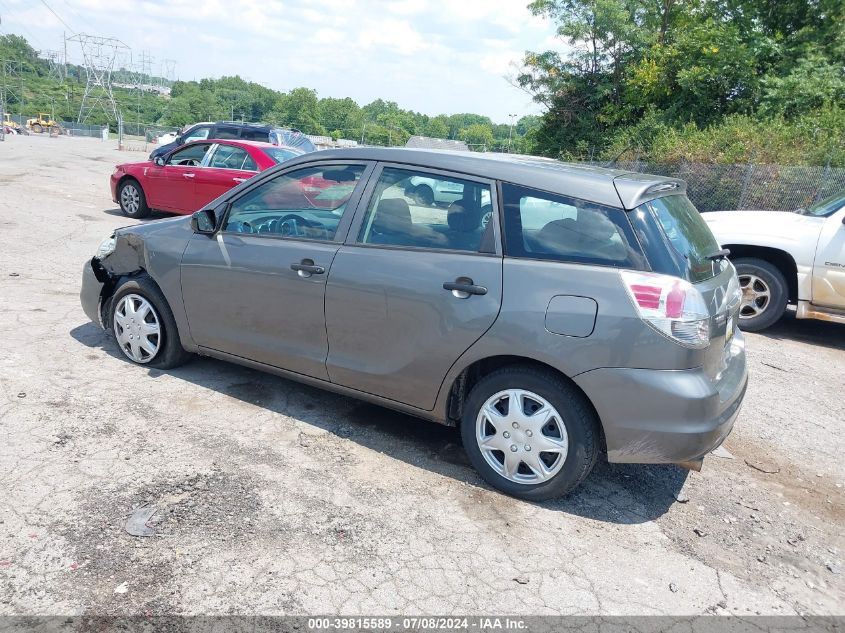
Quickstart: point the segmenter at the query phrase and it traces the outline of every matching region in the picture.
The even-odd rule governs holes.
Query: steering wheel
[[[331,237],[326,227],[322,223],[293,214],[288,214],[278,220],[277,231],[285,235],[290,235],[307,237],[319,239],[330,239]]]

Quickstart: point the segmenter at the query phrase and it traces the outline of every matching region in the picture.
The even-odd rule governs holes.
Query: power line
[[[44,0],[40,0],[43,5],[62,23],[65,27],[75,34],[77,32],[68,25],[60,15]]]

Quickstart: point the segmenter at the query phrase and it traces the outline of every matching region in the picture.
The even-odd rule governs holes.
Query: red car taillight
[[[634,306],[640,317],[649,325],[672,340],[687,347],[699,349],[707,347],[710,342],[710,316],[701,293],[690,283],[682,279],[660,274],[629,271],[619,271]]]

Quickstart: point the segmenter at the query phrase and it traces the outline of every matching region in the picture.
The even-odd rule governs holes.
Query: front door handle
[[[183,177],[188,178],[194,178],[196,174],[192,173],[182,173]]]
[[[291,269],[297,272],[298,275],[303,278],[308,278],[315,274],[320,275],[325,273],[325,268],[319,265],[315,265],[313,260],[305,258],[299,263],[294,263],[290,265]]]
[[[246,178],[234,177],[232,179],[234,182],[241,183],[246,181],[247,179]]]
[[[468,277],[459,277],[453,282],[447,282],[443,283],[443,288],[451,292],[457,298],[465,299],[472,295],[485,295],[488,291],[486,287],[474,284],[473,280]]]

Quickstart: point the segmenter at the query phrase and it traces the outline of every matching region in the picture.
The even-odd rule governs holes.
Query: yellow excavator
[[[28,119],[26,123],[26,127],[35,133],[41,133],[45,131],[52,133],[61,133],[62,129],[59,123],[51,119],[47,113],[39,113],[37,118]]]

